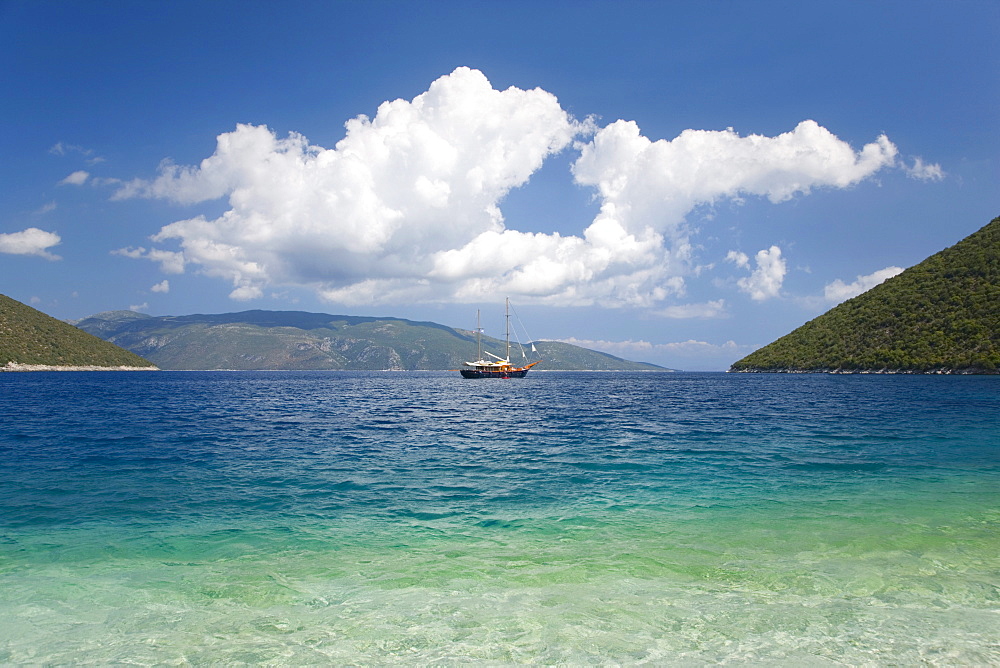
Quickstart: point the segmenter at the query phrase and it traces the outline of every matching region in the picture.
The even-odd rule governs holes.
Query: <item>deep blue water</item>
[[[548,372],[517,380],[465,380],[452,373],[250,372],[56,372],[0,374],[0,663],[216,662],[321,663],[577,663],[1000,664],[1000,377],[771,375]]]

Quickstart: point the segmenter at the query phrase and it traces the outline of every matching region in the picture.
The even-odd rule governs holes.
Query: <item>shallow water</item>
[[[243,372],[77,373],[0,374],[0,662],[13,663],[596,663],[837,665],[842,664],[1000,665],[1000,377],[814,376],[640,373],[534,373],[522,380],[464,380],[448,373]]]

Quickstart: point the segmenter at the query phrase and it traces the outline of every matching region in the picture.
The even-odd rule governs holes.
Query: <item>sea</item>
[[[535,372],[522,379],[464,380],[456,372],[44,372],[0,374],[0,664],[91,665],[626,665],[913,666],[1000,665],[1000,376],[940,376]]]

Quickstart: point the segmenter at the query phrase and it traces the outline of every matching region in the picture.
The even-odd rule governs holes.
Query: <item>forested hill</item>
[[[90,367],[111,368],[122,367],[151,368],[152,363],[131,352],[83,331],[4,295],[0,295],[0,369],[16,368],[20,365],[40,365],[56,367]]]
[[[268,311],[257,310],[237,313],[175,316],[151,316],[128,311],[112,311],[91,316],[75,323],[80,328],[144,356],[163,369],[305,370],[310,369],[380,370],[441,370],[458,368],[464,361],[476,360],[478,352],[475,333],[434,323],[387,317],[379,318],[290,311]],[[529,360],[544,359],[538,370],[668,370],[655,365],[635,362],[564,343],[535,341],[538,353]],[[483,336],[483,349],[503,356],[505,342]],[[512,346],[512,362],[522,363],[520,346]],[[530,343],[523,348],[530,352]]]
[[[996,218],[977,232],[863,294],[841,304],[799,328],[733,364],[729,371],[784,372],[1000,373],[1000,218]]]

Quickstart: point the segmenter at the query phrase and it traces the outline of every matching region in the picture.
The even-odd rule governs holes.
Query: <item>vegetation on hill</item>
[[[119,367],[152,367],[152,363],[135,354],[50,316],[4,295],[0,295],[0,368],[12,363],[24,365]]]
[[[279,369],[419,370],[453,369],[477,357],[475,333],[430,322],[419,322],[396,318],[377,318],[285,311],[257,311],[239,313],[156,317],[124,311],[102,313],[77,321],[77,326],[150,359],[163,369]],[[634,362],[567,344],[552,342],[536,342],[536,347],[544,362],[538,369],[623,370],[664,370],[654,365]],[[505,342],[483,336],[483,349],[502,356]],[[512,362],[521,363],[520,349],[512,348]]]
[[[1000,373],[1000,218],[996,218],[977,232],[867,292],[843,303],[783,337],[733,364],[730,371],[811,371],[927,373]]]

